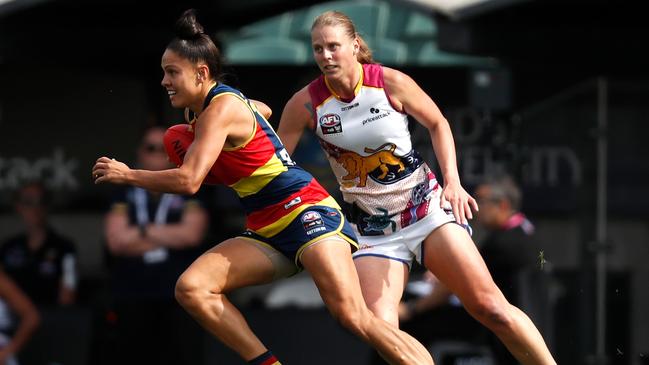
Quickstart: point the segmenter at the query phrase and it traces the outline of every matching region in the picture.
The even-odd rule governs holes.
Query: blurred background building
[[[174,21],[187,7],[197,8],[200,20],[224,51],[229,83],[242,89],[249,97],[266,102],[275,112],[270,122],[276,126],[284,104],[302,84],[319,74],[311,56],[309,30],[315,14],[334,8],[349,14],[381,63],[407,71],[438,104],[453,127],[463,184],[470,191],[493,172],[508,172],[522,183],[525,213],[535,221],[537,238],[545,243],[544,258],[551,262],[559,285],[554,293],[554,322],[551,347],[560,364],[649,364],[649,264],[649,149],[647,145],[649,105],[649,23],[639,4],[613,1],[471,0],[310,1],[306,0],[188,1],[159,1],[154,4],[122,1],[0,0],[0,241],[20,231],[20,220],[12,213],[11,194],[23,181],[41,179],[52,193],[50,224],[77,243],[79,281],[75,306],[45,309],[42,327],[24,353],[24,365],[55,363],[67,365],[101,363],[104,322],[114,320],[106,310],[106,271],[102,220],[113,190],[109,187],[92,185],[89,173],[95,159],[105,154],[132,163],[143,120],[169,125],[182,122],[182,114],[170,108],[161,80],[160,57],[172,35]],[[364,363],[371,349],[343,331],[327,316],[307,278],[297,277],[291,289],[275,284],[236,294],[253,327],[287,363],[313,363],[313,352],[328,351],[341,364]],[[211,213],[210,233],[215,242],[240,230],[242,224],[233,195],[223,189],[205,186],[200,193]],[[333,179],[321,154],[308,152],[318,144],[306,136],[295,159],[322,180],[335,196]],[[204,364],[235,364],[236,357],[205,335]],[[436,166],[426,131],[412,123],[413,139],[431,166]],[[294,331],[275,332],[276,324],[299,320]],[[29,355],[46,352],[48,357]]]

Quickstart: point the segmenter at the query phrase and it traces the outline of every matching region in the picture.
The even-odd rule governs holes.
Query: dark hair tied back
[[[187,9],[181,16],[177,21],[175,25],[175,32],[177,37],[181,39],[190,40],[196,39],[201,37],[204,33],[204,29],[201,24],[197,21],[195,9]]]
[[[214,43],[209,35],[204,32],[203,26],[199,24],[196,18],[196,12],[193,8],[185,11],[177,21],[175,27],[176,35],[167,46],[167,49],[175,52],[180,56],[189,60],[195,64],[203,62],[208,66],[209,70],[208,78],[212,80],[219,81],[221,77],[221,71],[222,65],[220,52],[218,48]]]

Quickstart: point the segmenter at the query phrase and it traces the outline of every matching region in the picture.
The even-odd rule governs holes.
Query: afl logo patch
[[[302,222],[304,223],[320,220],[321,218],[320,214],[318,212],[310,211],[303,214],[303,216],[301,218]]]
[[[341,119],[339,115],[331,113],[320,117],[319,122],[323,134],[341,133],[342,131]]]
[[[311,235],[315,233],[325,231],[326,229],[324,223],[320,214],[316,212],[311,211],[306,213],[300,218],[307,235]]]

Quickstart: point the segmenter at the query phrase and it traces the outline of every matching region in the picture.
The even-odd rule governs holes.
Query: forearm
[[[126,177],[125,183],[153,191],[190,195],[194,194],[201,185],[196,183],[189,174],[185,173],[181,168],[166,169],[168,170],[155,171],[135,169],[130,170]]]
[[[444,184],[451,182],[459,182],[459,174],[457,166],[457,159],[454,139],[448,122],[445,120],[442,122],[436,123],[434,127],[429,130],[434,151],[444,180]]]

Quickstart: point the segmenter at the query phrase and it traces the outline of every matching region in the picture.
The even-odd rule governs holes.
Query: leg
[[[357,271],[363,296],[368,307],[376,316],[386,321],[396,327],[399,327],[398,308],[408,275],[408,266],[402,262],[395,260],[373,256],[362,256],[354,259],[354,263]]]
[[[523,364],[556,364],[542,337],[530,319],[521,311],[510,304],[494,283],[484,262],[475,245],[465,230],[456,224],[445,224],[431,233],[425,240],[425,266],[430,270],[454,293],[458,296],[469,313],[498,336],[512,354]]]
[[[364,302],[356,270],[352,261],[348,244],[336,238],[326,238],[305,249],[301,257],[301,261],[304,266],[311,274],[324,302],[334,317],[346,328],[380,352],[391,364],[433,364],[432,358],[421,344],[404,332],[375,316],[368,309]]]
[[[202,255],[180,276],[176,285],[176,297],[179,303],[208,331],[226,345],[238,353],[244,360],[248,361],[264,353],[267,349],[254,334],[239,311],[227,300],[225,293],[240,287],[271,282],[275,269],[270,259],[259,249],[247,240],[239,238],[233,238],[219,244]]]

